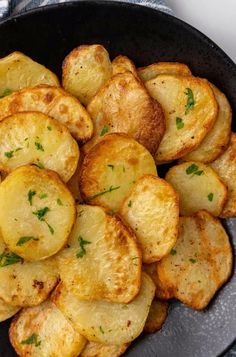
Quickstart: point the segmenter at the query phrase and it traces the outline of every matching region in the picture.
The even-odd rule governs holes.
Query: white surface
[[[166,2],[173,10],[176,16],[198,29],[210,38],[230,56],[232,60],[236,63],[236,0],[166,0]]]

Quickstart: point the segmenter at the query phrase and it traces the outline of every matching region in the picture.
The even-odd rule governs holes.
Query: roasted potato
[[[86,340],[83,336],[76,332],[71,324],[64,316],[60,310],[50,301],[47,301],[37,306],[26,308],[20,312],[12,322],[10,327],[9,334],[10,340],[15,350],[19,356],[26,357],[77,357],[85,346]]]
[[[151,263],[159,260],[169,253],[173,246],[175,245],[178,234],[179,212],[179,201],[178,196],[172,187],[165,181],[157,177],[150,175],[145,175],[137,181],[129,195],[123,202],[120,212],[126,221],[135,232],[142,249],[143,261],[145,263]]]
[[[109,58],[109,54],[103,46],[96,44],[94,45],[83,45],[76,48],[70,52],[63,62],[63,66],[62,83],[65,90],[78,98],[83,104],[87,105],[91,99],[112,75],[112,66]]]
[[[153,79],[157,76],[163,74],[169,74],[185,76],[191,76],[191,72],[187,65],[181,63],[175,62],[158,62],[145,67],[138,68],[138,74],[140,78],[143,82],[147,82],[149,80]]]
[[[18,51],[12,53],[7,56],[0,59],[0,96],[2,97],[14,91],[17,91],[23,88],[34,86],[40,84],[46,84],[54,86],[60,86],[59,81],[55,74],[48,69],[42,65],[34,61],[29,57]]]
[[[102,206],[117,211],[121,206],[122,202],[129,194],[137,179],[146,174],[151,174],[156,175],[156,168],[154,160],[150,153],[139,143],[123,134],[109,134],[99,143],[93,148],[89,152],[85,157],[81,168],[80,187],[81,194],[85,202]]]
[[[175,297],[192,308],[199,310],[205,308],[216,292],[229,277],[232,270],[232,251],[228,237],[223,227],[218,219],[214,218],[206,211],[200,211],[193,216],[185,217],[180,218],[180,233],[177,242],[170,255],[164,258],[157,264],[158,274],[162,284],[173,291]]]
[[[145,84],[151,96],[161,104],[164,110],[166,119],[166,131],[155,156],[157,164],[168,162],[182,157],[196,148],[200,144],[215,122],[218,112],[218,106],[212,90],[207,81],[202,79],[191,76],[163,75],[158,75],[157,77],[146,82]]]
[[[93,131],[93,125],[90,117],[84,107],[80,104],[78,100],[67,93],[63,89],[45,85],[40,85],[33,88],[27,88],[12,94],[0,100],[0,121],[6,117],[19,112],[34,111],[43,113],[57,120],[66,126],[77,141],[82,144],[89,140],[91,138]]]
[[[153,154],[156,152],[165,131],[165,120],[163,111],[158,102],[152,99],[143,85],[131,72],[127,72],[113,76],[106,85],[102,87],[89,104],[87,109],[94,123],[94,137],[84,147],[85,153],[97,143],[102,140],[105,134],[114,132],[125,133],[136,140],[145,147]]]
[[[84,156],[82,151],[80,154],[80,155],[78,164],[74,174],[73,175],[67,183],[67,187],[68,187],[73,196],[76,201],[82,201],[79,188],[79,184],[81,167],[83,162]]]
[[[103,208],[99,207],[84,205],[77,205],[77,218],[68,242],[68,246],[57,255],[60,276],[65,288],[69,290],[82,300],[100,300],[104,299],[109,301],[121,303],[128,303],[133,300],[138,293],[140,288],[141,278],[141,269],[142,261],[141,252],[136,242],[136,238],[133,232],[125,226],[117,215],[108,215]]]
[[[127,56],[120,55],[116,57],[115,58],[112,62],[112,71],[113,75],[115,75],[119,73],[131,72],[134,76],[138,78],[138,74],[136,70],[136,68],[134,64]]]
[[[204,163],[208,163],[213,161],[223,153],[226,149],[230,141],[231,129],[232,113],[230,105],[225,95],[211,83],[211,87],[213,91],[219,107],[219,110],[217,118],[213,127],[210,131],[206,136],[200,145],[193,151],[188,154],[181,159],[184,161],[199,161]]]
[[[218,158],[210,164],[211,166],[217,173],[228,187],[228,197],[225,205],[221,213],[221,217],[228,218],[236,216],[236,133],[231,134],[230,144],[227,150]]]
[[[155,286],[150,277],[144,273],[142,275],[142,283],[140,293],[131,303],[127,305],[103,301],[84,301],[80,300],[71,293],[66,290],[63,284],[59,284],[53,295],[52,300],[72,323],[75,329],[89,340],[105,344],[121,345],[132,341],[142,332],[155,292]]]
[[[144,331],[148,333],[153,333],[161,329],[161,328],[165,321],[167,317],[168,311],[168,304],[169,303],[154,299],[152,302],[148,316],[144,327]]]
[[[129,345],[130,344],[116,345],[106,345],[96,342],[89,341],[80,355],[80,357],[120,357],[125,352]]]
[[[227,187],[215,171],[210,167],[199,162],[186,162],[179,165],[173,166],[167,173],[165,178],[174,188],[178,192],[180,199],[180,211],[181,215],[189,215],[203,209],[208,211],[215,216],[219,216],[221,213],[227,199]]]
[[[143,271],[149,275],[152,279],[154,283],[156,286],[156,298],[162,300],[168,300],[174,297],[174,295],[172,289],[169,288],[162,284],[160,280],[158,275],[157,268],[158,263],[152,263],[150,264],[143,264]]]
[[[67,128],[60,123],[44,114],[37,112],[24,112],[15,114],[6,118],[0,122],[0,169],[7,173],[11,172],[18,167],[24,165],[33,164],[41,168],[51,169],[59,174],[63,181],[67,182],[72,176],[76,169],[79,157],[79,149],[77,144],[70,134]]]
[[[6,303],[5,302],[1,297],[0,299],[0,322],[4,321],[16,314],[20,309],[20,307],[10,305]]]
[[[32,166],[23,166],[12,172],[0,185],[0,222],[1,232],[5,243],[11,251],[25,259],[31,261],[44,259],[51,256],[59,251],[66,243],[74,222],[76,213],[74,200],[70,192],[54,172],[37,168]]]

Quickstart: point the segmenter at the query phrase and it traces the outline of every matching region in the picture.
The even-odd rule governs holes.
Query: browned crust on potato
[[[155,299],[154,299],[150,308],[149,314],[146,321],[144,328],[144,331],[148,333],[153,333],[161,329],[167,317],[169,304],[167,302],[159,301]]]

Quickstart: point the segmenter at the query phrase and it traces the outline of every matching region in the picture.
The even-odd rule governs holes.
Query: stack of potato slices
[[[186,63],[158,62],[139,69],[128,57],[121,55],[111,61],[108,53],[102,45],[81,45],[68,54],[62,66],[62,86],[54,73],[20,52],[15,52],[0,60],[0,170],[1,174],[0,193],[0,322],[14,316],[9,331],[10,340],[17,354],[22,357],[119,357],[142,332],[153,333],[160,330],[168,315],[169,300],[175,298],[192,308],[198,310],[205,309],[218,290],[230,277],[232,270],[232,249],[229,238],[219,218],[236,217],[236,134],[231,132],[231,108],[226,96],[208,80],[193,76]],[[162,164],[169,164],[165,178],[158,177]]]

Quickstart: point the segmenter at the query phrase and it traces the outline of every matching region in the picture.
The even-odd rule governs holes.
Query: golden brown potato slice
[[[90,102],[87,109],[94,123],[94,135],[91,141],[86,144],[84,148],[86,152],[98,142],[103,139],[105,134],[114,132],[125,133],[136,140],[145,147],[154,155],[165,132],[165,120],[163,111],[159,103],[150,97],[142,83],[130,72],[114,75]]]
[[[208,211],[215,216],[219,216],[221,213],[227,199],[227,187],[212,168],[199,162],[194,162],[186,162],[172,167],[167,173],[165,179],[172,185],[179,195],[180,199],[180,211],[181,215],[189,215],[203,209]]]
[[[116,345],[106,345],[96,342],[89,341],[80,355],[80,357],[120,357],[125,352],[129,345],[130,344]]]
[[[134,76],[138,78],[138,74],[135,66],[133,62],[126,56],[120,55],[116,57],[115,58],[112,62],[112,65],[113,75],[115,75],[119,73],[131,72]]]
[[[162,325],[163,325],[167,317],[168,311],[168,304],[169,303],[154,299],[151,305],[150,309],[149,314],[144,327],[144,331],[148,333],[153,333],[161,329]]]
[[[92,45],[83,45],[72,50],[64,60],[62,69],[63,71],[62,78],[63,88],[70,93],[78,98],[83,104],[87,105],[91,99],[97,92],[107,81],[112,76],[112,66],[109,58],[109,54],[103,46],[96,44]]]
[[[169,253],[173,246],[175,245],[178,234],[179,212],[179,201],[178,196],[172,187],[165,181],[157,177],[150,175],[145,175],[137,181],[129,195],[123,202],[120,212],[124,219],[135,232],[142,249],[143,261],[145,263],[151,263],[159,260]]]
[[[45,85],[40,85],[33,88],[27,88],[12,94],[0,100],[0,120],[17,112],[34,111],[41,112],[57,120],[66,126],[74,137],[81,143],[84,143],[91,138],[93,131],[93,125],[90,117],[84,107],[80,104],[78,100],[67,93],[63,89]]]
[[[40,84],[46,84],[54,86],[60,86],[59,81],[55,74],[48,69],[42,65],[34,61],[29,57],[18,51],[12,53],[7,56],[0,59],[0,96],[4,96],[11,93],[13,91],[17,91],[23,88],[34,86]]]
[[[9,334],[10,340],[17,354],[23,357],[77,357],[85,346],[86,340],[83,336],[76,332],[71,324],[64,316],[60,310],[50,301],[47,301],[37,306],[28,308],[21,311],[13,321],[10,327]]]
[[[213,127],[210,131],[206,136],[200,145],[193,151],[188,154],[181,159],[187,161],[199,161],[204,163],[208,163],[213,161],[223,153],[226,149],[229,143],[231,131],[232,111],[229,103],[225,95],[215,87],[212,83],[211,86],[218,104],[219,110],[217,118]]]
[[[127,305],[103,301],[81,301],[70,292],[66,291],[62,284],[57,287],[53,296],[53,301],[58,307],[72,323],[75,329],[76,329],[89,340],[105,344],[121,345],[132,341],[142,332],[155,292],[155,286],[150,277],[144,273],[142,275],[142,283],[140,293],[132,302]]]
[[[221,217],[228,218],[236,216],[236,133],[231,134],[230,144],[227,150],[218,158],[210,164],[211,166],[217,173],[228,187],[228,197],[225,205],[221,213]]]
[[[7,173],[11,172],[19,166],[30,164],[34,164],[41,168],[46,168],[54,171],[58,173],[65,183],[72,177],[76,169],[79,157],[79,149],[77,144],[70,134],[67,128],[60,123],[44,114],[37,112],[26,112],[24,113],[18,113],[6,118],[0,122],[0,169]]]
[[[158,75],[157,77],[145,83],[146,87],[153,98],[157,100],[162,106],[164,110],[166,119],[166,131],[159,147],[156,153],[155,157],[157,164],[171,161],[180,158],[196,148],[202,141],[213,125],[217,117],[218,111],[218,106],[212,90],[210,86],[206,80],[190,76]]]
[[[80,153],[80,155],[78,165],[76,169],[74,174],[67,183],[67,187],[68,187],[73,196],[76,201],[80,201],[82,200],[81,197],[79,187],[80,173],[83,160],[83,153]]]
[[[16,314],[20,309],[20,307],[14,306],[12,306],[6,303],[5,302],[1,297],[0,300],[0,322],[4,321]]]
[[[143,271],[149,275],[152,279],[156,286],[156,298],[162,300],[168,300],[174,297],[173,291],[161,283],[161,282],[158,275],[157,267],[158,263],[154,262],[156,263],[147,264],[143,264],[143,268],[142,266]]]
[[[59,251],[66,243],[74,222],[76,213],[74,200],[70,192],[54,172],[37,168],[32,166],[23,166],[12,172],[0,185],[0,223],[2,236],[9,249],[16,254],[27,260],[31,261],[44,259],[51,256]]]
[[[55,286],[58,279],[58,273],[53,258],[36,262],[29,262],[23,261],[19,256],[8,250],[0,234],[0,299],[1,303],[0,316],[3,317],[12,312],[12,316],[19,308],[19,306],[27,306],[36,305],[44,301]],[[2,300],[6,304],[11,305],[13,308],[2,305]],[[5,308],[5,312],[1,310]]]
[[[136,238],[133,232],[125,226],[117,215],[109,216],[102,207],[83,205],[77,205],[77,218],[72,232],[67,247],[58,254],[58,265],[61,279],[67,289],[74,293],[79,299],[86,300],[105,300],[122,303],[130,303],[139,292],[141,280],[141,271],[142,259],[141,252],[136,242]]]
[[[163,284],[174,292],[174,296],[181,301],[194,309],[202,309],[206,307],[219,288],[226,282],[230,275],[232,270],[232,251],[228,237],[224,229],[219,220],[213,217],[205,211],[200,211],[191,217],[184,217],[180,218],[180,233],[176,245],[169,256],[165,257],[157,264],[159,278]]]
[[[145,174],[157,174],[154,160],[150,153],[139,143],[123,134],[109,134],[99,143],[85,156],[81,170],[80,185],[80,190],[85,202],[106,207],[116,211],[120,208],[124,198],[128,196],[133,186],[138,179]]]
[[[191,76],[191,72],[188,66],[184,64],[176,62],[158,62],[145,67],[138,68],[138,74],[140,78],[143,82],[153,79],[157,76],[163,74],[169,74],[185,76]]]

